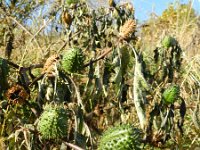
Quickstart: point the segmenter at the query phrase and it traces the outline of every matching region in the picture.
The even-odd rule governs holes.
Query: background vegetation
[[[200,146],[200,136],[199,131],[200,127],[199,108],[200,102],[200,18],[192,7],[192,3],[184,4],[177,3],[171,5],[159,16],[153,14],[144,24],[138,24],[134,16],[134,7],[129,3],[117,4],[112,1],[95,3],[91,1],[50,0],[46,2],[42,0],[34,1],[0,0],[0,109],[0,149],[79,149],[97,149],[101,135],[108,128],[114,125],[130,123],[142,131],[143,138],[140,143],[143,149],[194,149]],[[61,107],[68,111],[67,116],[67,135],[61,138],[53,139],[44,139],[38,129],[38,121],[47,104]],[[74,70],[63,69],[64,60],[68,59],[69,51],[77,48],[81,50],[81,63],[74,62],[78,67]],[[163,104],[163,91],[174,84],[180,87],[180,94],[173,104]],[[145,123],[143,125],[138,111],[140,106],[144,111]],[[165,39],[170,38],[170,43],[166,46]],[[142,104],[138,106],[135,100],[139,100]]]

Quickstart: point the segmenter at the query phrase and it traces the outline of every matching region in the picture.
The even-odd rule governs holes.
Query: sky
[[[178,0],[132,0],[133,3],[135,7],[135,13],[136,19],[140,19],[138,20],[143,21],[147,19],[148,19],[150,13],[154,12],[158,15],[161,15],[164,9],[165,10],[170,3],[173,3],[177,1]],[[200,0],[192,0],[193,2],[193,8],[198,12],[196,13],[200,14]],[[190,1],[188,0],[180,0],[181,3],[187,3]]]

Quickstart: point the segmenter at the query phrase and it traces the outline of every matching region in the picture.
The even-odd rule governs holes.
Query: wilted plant
[[[46,14],[41,17],[46,19],[50,17],[38,31],[26,29],[26,25],[14,18],[10,19],[23,30],[27,33],[27,37],[31,36],[30,40],[26,41],[26,48],[16,51],[17,61],[0,58],[0,91],[2,96],[0,116],[1,122],[1,135],[5,137],[4,143],[12,149],[14,144],[19,149],[24,146],[30,149],[45,149],[62,148],[66,146],[76,149],[140,149],[141,144],[144,143],[145,148],[154,147],[167,147],[169,142],[173,144],[181,145],[179,141],[172,141],[179,138],[184,134],[184,130],[186,107],[184,92],[188,90],[188,86],[185,86],[183,59],[183,50],[178,41],[173,34],[168,34],[163,38],[159,36],[161,42],[155,49],[153,53],[148,54],[140,47],[141,41],[145,43],[145,39],[140,39],[136,33],[137,28],[133,6],[129,3],[120,5],[115,1],[110,0],[101,7],[90,8],[88,4],[94,1],[85,1],[69,0],[67,1],[52,1],[52,9]],[[196,107],[193,117],[194,121],[198,122],[198,107]],[[6,102],[21,102],[25,105],[12,105]],[[109,129],[103,133],[106,128],[118,123],[122,124]],[[39,51],[38,56],[32,55],[31,51]],[[32,64],[31,60],[38,60],[40,64]],[[198,80],[198,72],[195,72],[194,81]],[[32,74],[36,69],[41,68],[38,74]],[[41,32],[45,27],[48,32],[44,34]],[[33,49],[35,42],[37,45],[37,49]],[[198,89],[198,84],[191,88]],[[26,128],[28,123],[32,128]],[[61,25],[58,17],[62,19]],[[8,74],[8,68],[12,70]],[[27,57],[31,54],[31,58]],[[41,39],[39,42],[37,38]]]
[[[182,50],[176,39],[170,36],[166,36],[161,42],[161,46],[156,48],[154,51],[154,60],[158,69],[159,70],[154,70],[155,73],[153,75],[159,79],[160,81],[157,82],[161,82],[165,80],[169,83],[176,82],[177,78],[177,75],[175,77],[175,74],[178,74],[181,72],[182,54]]]

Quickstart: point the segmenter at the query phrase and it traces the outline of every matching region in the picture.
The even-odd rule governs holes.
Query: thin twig
[[[82,67],[87,67],[88,66],[92,63],[94,63],[102,59],[108,54],[112,51],[112,48],[105,48],[106,51],[94,60],[92,60],[89,62],[83,65],[85,66]]]
[[[25,31],[31,36],[32,36],[32,37],[35,41],[40,49],[42,50],[41,46],[37,40],[31,32],[27,29],[19,22],[14,18],[10,16],[8,17],[11,19],[16,23]]]
[[[28,85],[29,87],[36,83],[36,82],[44,77],[45,73],[43,73],[37,77]]]
[[[35,39],[36,36],[49,24],[54,18],[50,19],[45,23],[43,25],[33,36],[30,41],[33,41],[31,40]]]
[[[7,63],[11,66],[17,69],[23,68],[23,69],[27,70],[37,68],[42,68],[43,66],[43,64],[39,64],[31,65],[28,67],[22,67],[17,64],[14,63],[6,59]]]
[[[65,142],[64,143],[64,144],[70,147],[75,150],[85,150],[80,147],[71,143]]]
[[[39,64],[31,65],[28,67],[23,67],[10,61],[6,59],[7,63],[14,68],[19,70],[19,73],[25,77],[26,76],[28,75],[26,73],[28,70],[30,75],[30,70],[34,69],[35,68],[42,68],[43,66],[43,64]],[[41,79],[44,75],[44,73],[42,74],[38,77],[33,80],[32,83],[29,84],[29,86],[33,85],[34,83]]]
[[[76,85],[72,78],[70,76],[69,78],[75,89],[76,94],[77,98],[78,105],[79,104],[80,104],[82,108],[83,112],[86,112],[84,105],[83,105],[80,93],[79,87],[77,86]]]
[[[69,39],[64,41],[64,43],[59,49],[57,52],[58,53],[63,49],[65,48],[68,42],[69,41],[74,37],[81,33],[79,30],[78,32],[74,33],[74,35],[69,38]],[[70,32],[69,34],[71,34]]]
[[[87,67],[88,66],[92,63],[94,63],[102,59],[109,53],[112,51],[112,48],[107,48],[107,50],[102,54],[98,57],[96,58],[98,59],[93,60],[90,62],[86,63],[83,67]],[[42,74],[35,78],[32,82],[32,83],[29,84],[29,86],[31,86],[36,83],[36,82],[44,77],[45,73],[42,73]],[[61,49],[65,47],[65,44],[60,48]]]
[[[16,23],[25,31],[31,36],[33,36],[33,34],[20,23],[14,18],[10,16],[8,17],[11,19]]]

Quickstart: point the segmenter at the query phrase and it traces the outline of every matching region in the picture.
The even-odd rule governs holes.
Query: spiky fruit
[[[180,93],[180,87],[177,85],[173,85],[171,86],[165,90],[163,94],[162,95],[163,102],[166,104],[173,104],[178,97]]]
[[[39,121],[37,127],[37,128],[43,139],[56,139],[56,140],[67,136],[67,125],[68,117],[67,110],[60,106],[49,104],[47,104],[44,108],[44,110],[39,119]]]
[[[78,72],[82,69],[84,60],[84,57],[82,52],[81,49],[75,48],[73,48],[69,50],[63,54],[63,57],[61,61],[61,68],[66,72],[73,73]]]
[[[175,46],[176,46],[177,42],[176,39],[170,36],[165,36],[161,43],[163,47],[168,49],[169,48]]]
[[[106,131],[105,132],[101,138],[100,141],[99,145],[98,150],[135,150],[140,149],[141,135],[141,133],[139,129],[135,128],[132,126],[128,124],[123,124],[125,125],[119,125],[111,128]]]

